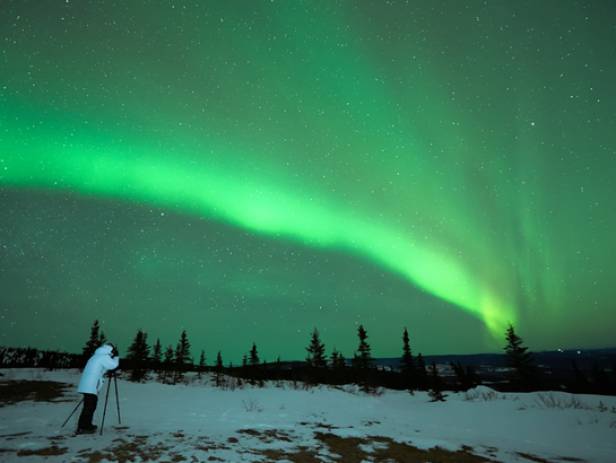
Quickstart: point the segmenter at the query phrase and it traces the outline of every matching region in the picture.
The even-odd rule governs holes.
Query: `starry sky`
[[[375,357],[393,357],[401,354],[403,326],[409,327],[412,350],[426,354],[501,351],[505,328],[512,322],[532,350],[566,347],[601,347],[613,344],[616,207],[616,4],[611,1],[291,1],[4,1],[0,10],[0,344],[80,350],[96,317],[108,337],[125,349],[138,328],[165,344],[176,344],[181,329],[187,330],[195,352],[204,349],[209,363],[220,349],[224,360],[237,363],[256,341],[262,359],[303,359],[312,329],[317,326],[329,354],[334,347],[350,358],[357,346],[356,326],[365,325]]]

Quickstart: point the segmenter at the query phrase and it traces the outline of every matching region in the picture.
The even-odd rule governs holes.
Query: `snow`
[[[338,388],[322,386],[294,389],[291,382],[267,382],[264,388],[247,386],[233,390],[216,388],[208,375],[187,385],[164,385],[153,381],[140,384],[118,379],[122,424],[129,429],[118,429],[114,392],[112,387],[103,435],[72,436],[79,410],[63,430],[60,426],[81,398],[75,389],[80,377],[77,370],[47,371],[32,369],[4,369],[0,380],[42,380],[63,382],[76,386],[66,394],[63,403],[25,401],[0,407],[0,461],[39,462],[89,461],[83,457],[87,452],[104,451],[124,440],[147,439],[147,446],[139,441],[142,448],[160,445],[167,462],[174,456],[191,461],[271,461],[258,451],[266,449],[281,449],[294,453],[300,445],[312,448],[323,462],[337,461],[334,452],[316,438],[316,432],[329,433],[344,437],[382,436],[423,449],[435,447],[454,450],[469,446],[472,453],[503,462],[529,462],[521,453],[551,461],[561,461],[565,458],[601,463],[616,463],[616,397],[570,394],[561,392],[501,393],[484,386],[462,393],[447,392],[446,402],[430,402],[426,393],[385,390],[379,395],[364,394],[355,385]],[[69,450],[65,454],[16,456],[16,450],[34,450],[48,448],[53,444]],[[383,443],[373,438],[359,446],[367,452],[383,447]],[[94,422],[100,425],[104,401],[101,393]]]

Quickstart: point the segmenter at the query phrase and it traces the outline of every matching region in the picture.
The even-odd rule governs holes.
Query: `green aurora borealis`
[[[254,340],[264,358],[302,359],[312,326],[318,326],[329,353],[333,346],[352,357],[359,322],[367,328],[375,356],[398,356],[403,325],[409,328],[413,350],[426,353],[498,351],[506,323],[513,322],[532,349],[613,344],[616,210],[616,5],[609,1],[482,2],[254,1],[237,2],[5,1],[0,8],[0,343],[79,350],[94,318],[99,318],[108,337],[126,346],[138,327],[169,345],[185,327],[196,350],[204,348],[210,362],[220,349],[226,361],[238,362]]]

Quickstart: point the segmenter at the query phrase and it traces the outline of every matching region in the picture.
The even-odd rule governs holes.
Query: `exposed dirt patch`
[[[55,402],[63,402],[64,393],[66,389],[72,388],[73,386],[65,383],[49,381],[29,381],[21,380],[19,381],[0,381],[0,407],[24,401]]]
[[[293,438],[285,431],[273,429],[269,429],[261,431],[253,429],[242,429],[237,431],[238,433],[245,434],[256,437],[263,442],[269,443],[277,441],[293,442]]]
[[[326,423],[314,422],[299,422],[300,425],[307,426],[311,426],[317,428],[324,428],[329,430],[336,429],[341,429],[340,427],[332,425]]]
[[[95,451],[91,452],[89,449],[79,452],[80,457],[84,458],[87,463],[97,463],[106,460],[123,463],[138,461],[161,461],[162,456],[171,448],[160,443],[154,444],[148,444],[146,436],[135,436],[132,440],[118,439],[113,440],[114,445],[101,451]],[[173,458],[177,455],[173,454],[168,458]],[[184,461],[175,459],[169,461]]]
[[[551,463],[550,461],[534,455],[526,453],[520,452],[516,452],[516,454],[525,459],[531,461],[539,463]]]
[[[323,460],[317,458],[315,451],[304,447],[299,447],[299,450],[295,452],[286,452],[282,450],[267,449],[259,452],[255,452],[267,458],[266,462],[277,462],[281,460],[288,460],[294,463],[322,463]]]
[[[345,463],[360,463],[364,460],[370,459],[376,463],[390,463],[394,462],[405,463],[409,462],[456,463],[484,463],[488,462],[495,463],[495,461],[471,453],[466,449],[451,451],[437,447],[430,449],[424,450],[405,443],[397,442],[390,438],[379,436],[369,436],[365,438],[349,437],[343,437],[328,433],[317,432],[314,437],[329,447],[330,451],[340,456]],[[381,444],[372,452],[368,452],[362,449],[359,445],[372,446],[375,442]]]
[[[16,455],[20,457],[29,456],[55,456],[67,454],[68,448],[64,447],[61,448],[57,446],[53,445],[54,446],[37,449],[29,450],[31,449],[24,449],[17,451]]]
[[[552,463],[552,461],[528,453],[520,452],[516,452],[517,455],[527,460],[538,463]],[[585,460],[573,457],[557,457],[556,460],[568,462],[581,463],[585,463]]]

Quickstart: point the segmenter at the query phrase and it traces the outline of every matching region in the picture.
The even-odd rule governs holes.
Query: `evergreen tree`
[[[249,357],[249,362],[250,368],[249,375],[249,382],[251,385],[255,385],[255,381],[258,375],[257,368],[259,364],[259,358],[256,346],[257,345],[253,342]],[[259,385],[263,384],[259,379]]]
[[[256,346],[256,345],[253,341],[253,344],[250,353],[249,362],[251,366],[257,366],[259,363],[259,358]]]
[[[314,328],[311,339],[310,345],[306,349],[308,352],[308,357],[306,358],[306,362],[309,367],[320,368],[326,367],[325,352],[325,348],[324,344],[320,341],[319,336],[318,330]]]
[[[332,351],[330,358],[330,364],[333,370],[334,369],[335,369],[339,361],[339,354],[335,348]]]
[[[405,326],[403,334],[403,354],[400,361],[400,367],[404,385],[411,393],[415,385],[415,367],[410,346],[408,332]]]
[[[186,330],[183,330],[180,336],[179,342],[177,343],[175,353],[175,367],[174,384],[184,379],[184,372],[191,366],[192,362],[190,354],[190,343],[187,336]]]
[[[432,402],[441,401],[445,401],[446,396],[442,393],[443,389],[443,385],[442,380],[440,376],[436,367],[435,363],[432,363],[430,370],[430,377],[431,387],[429,393]]]
[[[162,382],[168,382],[171,375],[176,376],[174,375],[175,361],[174,350],[172,345],[168,345],[165,351],[161,370],[159,374],[159,380],[162,380]]]
[[[202,372],[205,371],[205,365],[206,367],[205,358],[205,354],[203,350],[202,349],[200,356],[198,368],[198,378],[200,379],[202,375]]]
[[[331,368],[338,371],[343,369],[346,365],[345,359],[342,353],[338,351],[334,348],[330,357],[331,359]]]
[[[222,358],[221,353],[222,352],[218,351],[215,368],[215,376],[216,386],[219,387],[221,383],[222,376],[223,370],[223,362]]]
[[[356,353],[353,360],[353,365],[357,368],[364,370],[370,368],[372,365],[372,360],[370,351],[370,347],[366,340],[368,337],[365,329],[361,324],[358,328],[359,345]]]
[[[458,385],[458,390],[465,391],[479,384],[479,378],[475,371],[474,367],[469,365],[469,366],[464,367],[459,361],[455,363],[451,362],[450,361],[450,365],[453,370],[455,374]]]
[[[423,357],[420,352],[417,357],[416,374],[416,381],[419,388],[425,389],[427,385],[427,372],[425,362]]]
[[[159,371],[161,367],[162,355],[162,346],[158,337],[153,348],[153,351],[151,359],[152,363],[152,367],[157,371]]]
[[[148,356],[149,354],[149,347],[147,344],[147,334],[139,329],[132,343],[129,347],[127,355],[127,359],[132,367],[130,378],[131,381],[139,382],[146,378]]]
[[[247,365],[247,356],[248,355],[244,354],[242,360],[242,368],[245,368]]]
[[[100,336],[99,332],[100,328],[98,320],[95,320],[91,328],[90,332],[90,336],[88,340],[82,350],[82,355],[85,362],[93,355],[95,351],[100,345]]]
[[[506,332],[506,338],[507,344],[504,349],[506,354],[508,365],[512,368],[512,372],[510,376],[510,381],[515,387],[529,388],[533,386],[536,378],[536,369],[534,365],[534,361],[530,352],[528,352],[528,347],[523,346],[523,340],[515,333],[513,325],[509,325]]]
[[[107,339],[104,332],[101,330],[98,341],[98,346],[101,346],[107,342]]]

